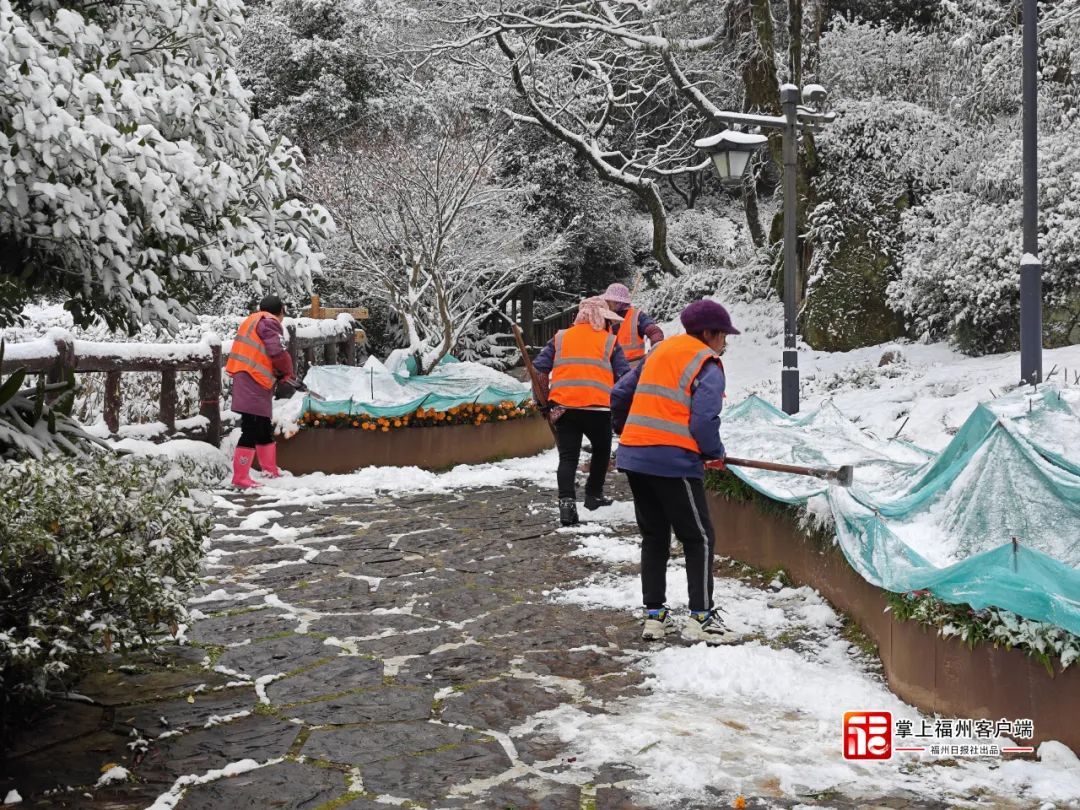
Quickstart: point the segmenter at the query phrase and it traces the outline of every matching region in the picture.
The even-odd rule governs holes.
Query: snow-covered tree
[[[193,289],[210,288],[223,279],[235,279],[273,288],[309,286],[310,272],[319,266],[318,243],[333,227],[326,210],[296,200],[301,155],[285,141],[271,138],[249,111],[249,99],[233,68],[243,4],[240,0],[126,0],[122,3],[83,3],[72,0],[0,0],[0,320],[11,320],[29,295],[63,292],[78,323],[102,314],[114,328],[148,322],[172,329],[188,313],[184,302]]]
[[[918,332],[934,337],[952,336],[963,350],[977,354],[1006,350],[1018,346],[1019,322],[1019,270],[1022,242],[1021,139],[1014,134],[1013,140],[998,144],[998,151],[990,160],[971,160],[972,166],[959,181],[903,215],[904,238],[900,277],[889,286],[890,302],[910,319]],[[1080,341],[1080,182],[1080,123],[1040,139],[1040,257],[1043,262],[1044,333],[1050,346]]]
[[[644,3],[633,0],[594,2],[554,1],[544,5],[526,2],[503,3],[495,10],[479,0],[455,0],[439,10],[453,34],[429,47],[428,51],[451,53],[513,86],[518,102],[505,110],[516,121],[541,128],[587,162],[601,180],[630,191],[652,219],[654,257],[666,272],[678,273],[685,265],[667,244],[668,206],[663,191],[670,178],[688,177],[710,169],[709,162],[693,146],[694,139],[715,130],[713,103],[735,102],[743,95],[734,71],[720,72],[727,81],[717,85],[718,53],[729,44],[729,27],[740,32],[744,17],[752,24],[758,0],[731,0],[718,15],[715,8],[675,2]],[[490,60],[493,45],[502,62]]]
[[[252,90],[257,111],[269,130],[306,143],[328,139],[356,124],[368,110],[368,102],[391,82],[390,69],[380,54],[398,26],[409,22],[414,13],[408,6],[386,0],[270,0],[248,4],[248,15],[240,42],[238,73],[245,86]]]
[[[527,226],[523,213],[525,189],[504,187],[495,182],[493,166],[500,147],[498,135],[477,135],[459,127],[437,133],[421,132],[410,138],[399,134],[380,142],[362,141],[345,142],[314,160],[310,179],[313,194],[332,210],[347,237],[342,260],[354,272],[370,279],[370,294],[387,306],[401,324],[419,375],[428,373],[466,334],[517,286],[551,263],[562,243],[555,239],[539,246],[526,245]]]

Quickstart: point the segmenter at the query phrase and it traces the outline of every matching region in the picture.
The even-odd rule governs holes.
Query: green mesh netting
[[[370,359],[363,368],[343,366],[313,366],[304,379],[311,390],[323,395],[325,399],[305,398],[303,411],[324,414],[366,415],[376,417],[395,417],[415,412],[419,408],[446,411],[453,407],[471,403],[491,405],[507,402],[519,405],[531,398],[530,387],[504,374],[472,364],[460,363],[450,356],[427,376],[415,377],[407,373],[394,373]]]
[[[812,512],[832,514],[839,544],[849,562],[867,581],[896,593],[925,589],[947,602],[1004,608],[1031,619],[1050,622],[1080,635],[1080,422],[1080,416],[1061,391],[1050,388],[1033,395],[1017,394],[978,406],[940,455],[907,443],[881,440],[867,434],[830,404],[805,415],[790,417],[754,396],[727,411],[723,431],[726,447],[732,455],[819,466],[856,465],[854,485],[849,489],[826,485],[817,479],[732,467],[730,471],[762,494],[781,502],[806,506]]]

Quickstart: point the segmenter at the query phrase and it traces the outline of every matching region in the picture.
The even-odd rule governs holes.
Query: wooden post
[[[299,370],[298,366],[299,358],[299,352],[297,344],[296,325],[291,325],[287,327],[288,337],[288,345],[287,349],[289,354],[296,374],[299,378]]]
[[[321,318],[321,301],[319,296],[315,294],[312,294],[311,298],[310,317],[314,319],[318,319]]]
[[[332,340],[324,345],[324,363],[327,365],[336,365],[338,361],[338,345],[336,341]]]
[[[200,412],[208,421],[206,440],[216,447],[220,446],[221,434],[221,409],[220,404],[221,394],[222,350],[220,344],[212,345],[212,364],[202,369],[199,384]]]
[[[535,341],[534,324],[534,293],[535,289],[533,283],[527,283],[521,287],[521,326],[526,344],[530,346],[536,345]]]
[[[104,419],[111,434],[117,434],[119,430],[120,418],[120,412],[122,405],[121,372],[117,370],[106,372],[104,407]]]
[[[73,340],[62,338],[56,341],[57,353],[57,359],[54,366],[47,375],[46,379],[47,383],[63,383],[67,378],[69,371],[74,371],[76,363]],[[46,397],[46,402],[50,404],[58,398],[58,394],[51,394]]]
[[[356,366],[356,356],[357,352],[356,339],[356,329],[351,329],[348,333],[343,344],[343,348],[346,364],[352,366]]]
[[[169,432],[175,432],[177,402],[176,379],[177,370],[169,368],[161,370],[161,388],[159,404],[159,419],[165,425]]]

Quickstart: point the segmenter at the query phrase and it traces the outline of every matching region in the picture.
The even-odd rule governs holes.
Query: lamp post
[[[826,91],[822,86],[815,84],[808,85],[800,91],[796,85],[786,84],[780,88],[782,116],[770,116],[720,111],[712,114],[714,119],[732,126],[739,125],[781,132],[784,170],[783,184],[784,190],[784,344],[781,386],[783,412],[793,415],[799,411],[799,376],[796,344],[797,334],[796,284],[797,280],[797,169],[798,137],[799,131],[815,131],[835,119],[835,114],[825,111]],[[749,163],[749,155],[767,141],[766,136],[727,129],[716,135],[696,141],[695,146],[709,154],[721,180],[725,182],[739,181]]]
[[[1036,384],[1042,381],[1042,295],[1041,284],[1042,266],[1039,257],[1038,235],[1037,130],[1037,0],[1023,0],[1023,122],[1022,129],[1023,205],[1023,253],[1020,270],[1020,331],[1021,383]]]

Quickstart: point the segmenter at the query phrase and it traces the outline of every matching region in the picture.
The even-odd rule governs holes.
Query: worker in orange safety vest
[[[640,363],[646,355],[646,338],[653,348],[664,339],[664,334],[653,318],[637,307],[633,306],[629,289],[621,283],[612,283],[602,295],[611,310],[622,317],[617,333],[617,340],[631,366]]]
[[[585,489],[584,507],[590,511],[613,502],[602,493],[610,461],[611,445],[610,395],[615,382],[629,372],[630,368],[613,332],[613,327],[621,320],[599,296],[581,301],[574,325],[557,333],[536,358],[534,366],[539,375],[540,395],[549,403],[547,416],[554,426],[559,450],[558,483],[560,521],[563,526],[577,525],[576,477],[583,437],[588,437],[592,447],[592,459]]]
[[[266,295],[260,303],[258,311],[247,317],[240,325],[231,345],[225,369],[233,378],[231,409],[241,417],[241,433],[237,447],[234,452],[232,485],[245,490],[259,486],[250,476],[252,464],[257,457],[262,472],[269,477],[279,477],[272,422],[273,394],[276,382],[280,381],[296,390],[305,390],[305,386],[293,377],[294,370],[291,358],[283,344],[285,307],[277,295]]]
[[[666,599],[666,573],[672,529],[683,546],[689,595],[690,620],[686,624],[683,636],[696,641],[723,643],[731,638],[713,605],[713,560],[714,536],[703,485],[705,459],[724,459],[725,451],[718,431],[726,381],[720,355],[724,353],[728,336],[738,334],[725,307],[709,299],[692,302],[679,316],[687,334],[668,338],[646,356],[644,363],[616,385],[611,399],[613,428],[621,436],[616,458],[617,469],[627,474],[634,500],[635,514],[641,536],[641,581],[645,612],[642,639],[659,640],[675,628]]]

